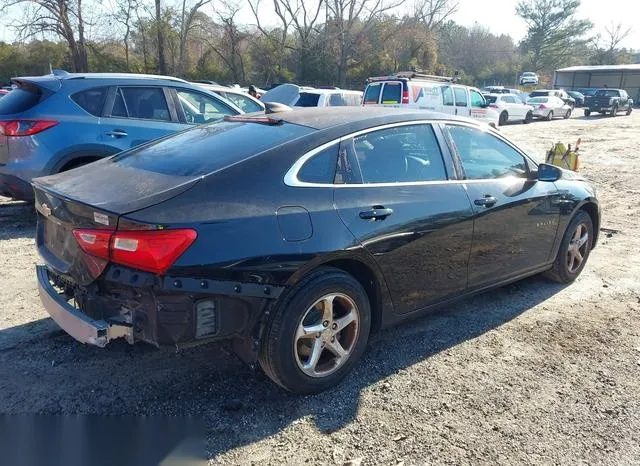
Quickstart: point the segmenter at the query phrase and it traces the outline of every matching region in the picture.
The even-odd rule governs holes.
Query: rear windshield
[[[303,92],[299,93],[299,98],[295,105],[295,106],[300,107],[317,107],[320,95],[318,94]]]
[[[549,91],[534,91],[530,93],[530,97],[547,96],[549,96]]]
[[[615,90],[599,89],[601,90],[596,91],[595,95],[597,96],[610,97],[616,97],[620,96],[619,91]]]
[[[394,83],[388,82],[384,85],[382,97],[382,104],[396,104],[401,102],[402,92],[402,88],[403,86],[401,82]]]
[[[487,103],[492,104],[490,103],[495,103],[497,99],[497,96],[488,95],[484,95],[484,97]]]
[[[0,101],[0,114],[14,114],[23,112],[35,106],[39,102],[42,95],[40,90],[37,88],[30,89],[24,88],[16,88],[4,96]]]
[[[221,121],[212,124],[199,126],[143,147],[126,152],[112,158],[112,162],[118,165],[174,176],[201,176],[241,161],[268,149],[310,133],[313,129],[288,123],[273,125],[227,121]]]
[[[364,100],[364,104],[377,104],[379,99],[382,83],[374,83],[368,85],[365,91]]]
[[[533,97],[528,100],[528,102],[539,103],[545,103],[550,99],[547,97]]]

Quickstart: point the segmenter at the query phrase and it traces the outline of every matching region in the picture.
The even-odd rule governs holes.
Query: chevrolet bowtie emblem
[[[51,210],[47,204],[46,203],[42,203],[41,206],[41,211],[44,216],[47,217],[51,215]]]

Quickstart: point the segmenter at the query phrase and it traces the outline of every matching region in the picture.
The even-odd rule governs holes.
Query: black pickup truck
[[[633,101],[625,90],[619,89],[615,89],[603,88],[596,91],[594,95],[585,100],[585,106],[584,115],[588,117],[593,112],[598,112],[602,114],[608,114],[611,116],[616,116],[618,112],[625,111],[627,115],[631,114],[633,106]]]

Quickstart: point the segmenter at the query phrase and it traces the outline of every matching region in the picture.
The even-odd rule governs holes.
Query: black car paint
[[[193,302],[213,295],[221,307],[221,331],[213,339],[234,337],[239,351],[249,361],[254,358],[262,322],[277,297],[319,265],[330,265],[345,269],[362,282],[373,303],[375,328],[385,327],[478,291],[508,283],[548,268],[556,254],[566,227],[577,209],[587,205],[597,227],[600,214],[595,194],[587,184],[562,179],[554,183],[522,178],[487,182],[466,182],[452,166],[460,164],[446,143],[441,148],[450,170],[450,181],[420,186],[372,188],[340,186],[292,187],[285,184],[282,176],[301,155],[325,143],[360,130],[391,123],[429,118],[440,135],[439,121],[453,118],[422,113],[396,112],[383,109],[354,119],[333,113],[323,127],[320,116],[307,118],[307,123],[318,128],[309,136],[284,144],[200,179],[183,189],[129,206],[105,203],[101,212],[115,217],[120,228],[191,227],[198,230],[198,238],[162,278],[110,264],[96,283],[82,283],[88,301],[94,300],[106,309],[114,309],[124,302],[140,314],[136,324],[137,338],[157,344],[184,344],[194,340]],[[65,200],[65,190],[59,188],[55,177],[35,183],[37,195],[65,206],[60,211],[70,225],[96,227],[88,213],[92,211],[78,191],[76,200]],[[360,210],[378,205],[394,208],[393,214],[383,220],[374,221],[359,219]],[[114,192],[111,186],[123,182],[117,171],[106,171],[105,191],[91,194],[91,202],[99,203],[99,195]],[[85,276],[63,271],[44,251],[43,256],[54,273],[71,282]],[[489,194],[497,198],[494,206],[477,206],[473,201]],[[59,175],[62,183],[71,181],[71,175]],[[38,230],[40,239],[43,218],[40,214]],[[531,171],[535,173],[536,164],[529,160]],[[89,176],[90,167],[81,172]],[[526,255],[535,250],[535,257]]]

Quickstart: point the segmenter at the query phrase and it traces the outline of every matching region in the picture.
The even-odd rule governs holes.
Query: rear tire
[[[554,114],[552,110],[548,113],[548,114],[546,118],[547,121],[551,121],[553,118]]]
[[[369,300],[361,284],[350,275],[336,268],[320,268],[302,280],[286,293],[274,310],[263,335],[258,360],[266,375],[283,388],[297,394],[311,394],[323,391],[340,383],[359,360],[366,347],[371,325],[371,313]],[[342,356],[337,355],[343,351]]]
[[[589,117],[591,115],[591,111],[589,109],[585,109],[584,111],[584,115],[585,117]]]
[[[526,115],[524,121],[523,119],[523,124],[530,124],[533,119],[533,112],[529,111]]]
[[[551,280],[559,283],[566,284],[573,282],[581,273],[587,261],[592,247],[593,235],[593,224],[590,216],[584,210],[579,210],[573,218],[565,231],[562,241],[552,268],[544,273],[545,277]]]
[[[508,121],[508,113],[505,111],[504,111],[500,114],[499,118],[498,125],[501,126],[505,125]]]

